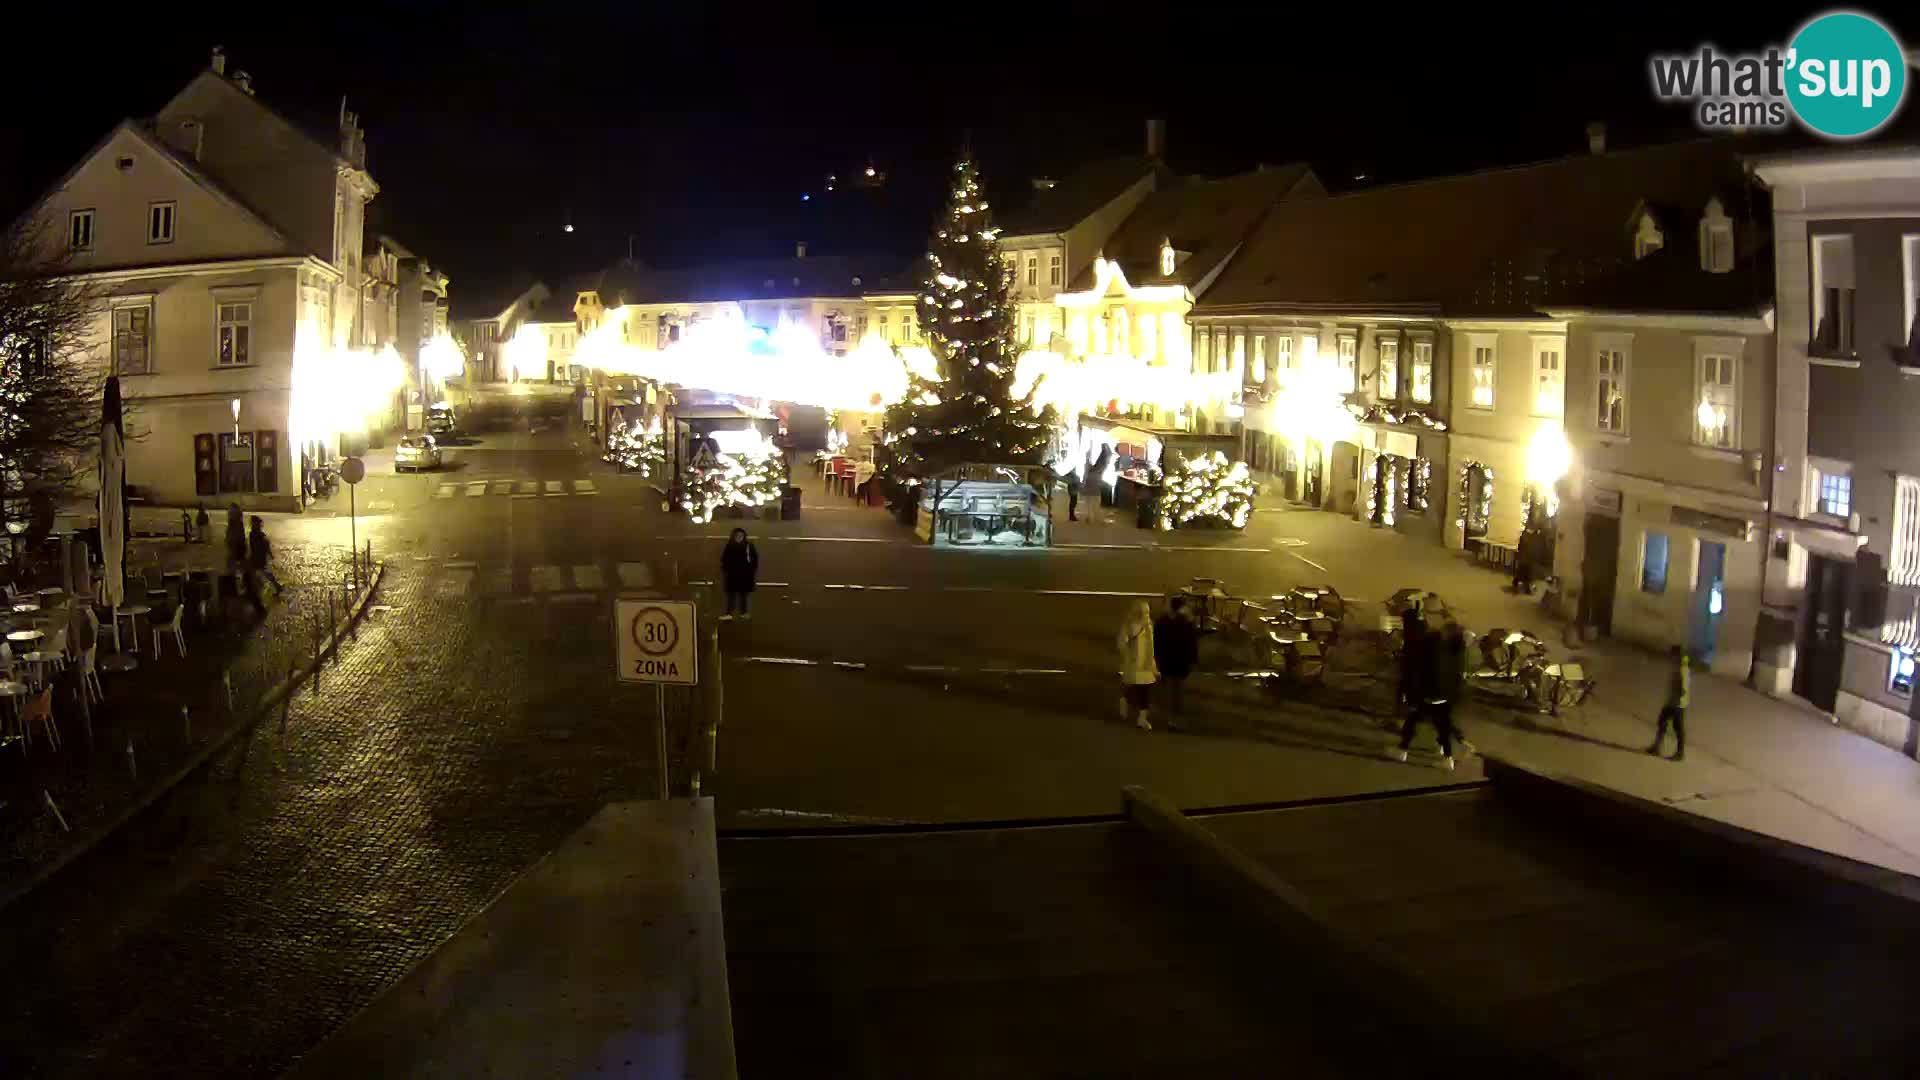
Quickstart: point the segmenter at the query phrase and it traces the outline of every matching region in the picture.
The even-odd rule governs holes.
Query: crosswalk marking
[[[558,480],[549,480],[545,482],[545,494],[549,496],[556,496],[565,494],[563,487],[562,482]]]
[[[650,588],[652,584],[652,576],[649,568],[645,563],[623,562],[616,567],[622,588],[634,589]]]
[[[573,566],[574,585],[576,589],[589,590],[598,590],[603,587],[604,581],[601,569],[598,565],[590,564]]]
[[[558,592],[568,587],[563,577],[564,568],[549,565],[531,567],[529,574],[531,587],[534,592]]]
[[[448,499],[454,497],[460,490],[459,486],[448,483],[442,483],[437,488],[435,492],[435,498],[442,499]]]
[[[574,493],[577,495],[593,495],[597,494],[597,488],[592,480],[588,479],[582,479],[574,481]]]
[[[483,480],[467,482],[465,490],[467,495],[472,496],[484,495],[487,491],[488,481]]]
[[[539,482],[532,480],[521,480],[514,484],[514,494],[537,494],[539,490]]]

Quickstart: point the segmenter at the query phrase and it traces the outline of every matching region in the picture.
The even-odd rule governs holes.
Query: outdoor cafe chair
[[[175,605],[171,620],[164,626],[156,626],[153,630],[153,654],[156,660],[162,656],[162,643],[169,632],[175,641],[180,656],[184,658],[187,652],[182,625],[184,605]]]
[[[104,691],[96,667],[96,657],[98,646],[97,641],[81,651],[80,659],[81,669],[81,689],[90,701],[104,702]]]
[[[21,707],[20,715],[22,728],[28,742],[31,743],[33,724],[37,721],[41,724],[52,747],[58,751],[60,744],[60,740],[51,706],[52,688],[46,686]]]

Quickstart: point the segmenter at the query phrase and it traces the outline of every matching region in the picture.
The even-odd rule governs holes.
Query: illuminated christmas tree
[[[665,437],[661,431],[644,429],[638,421],[630,425],[614,428],[609,435],[604,459],[626,471],[637,470],[643,478],[664,473],[667,457]]]
[[[1035,410],[1032,387],[1024,397],[1014,395],[1016,347],[1014,310],[1011,298],[1012,271],[999,259],[996,230],[977,168],[965,158],[953,168],[949,199],[930,240],[918,306],[919,325],[935,362],[938,378],[911,377],[905,399],[886,410],[885,468],[896,478],[928,477],[956,463],[1039,464],[1045,461],[1057,421],[1052,409]]]
[[[766,451],[748,455],[721,454],[710,464],[695,464],[689,468],[680,503],[693,522],[703,524],[711,521],[717,511],[730,506],[751,510],[779,501],[786,479],[784,457],[779,449],[769,447]]]
[[[1217,521],[1235,528],[1244,528],[1253,507],[1254,486],[1246,465],[1240,462],[1229,463],[1224,455],[1216,451],[1190,460],[1166,474],[1158,506],[1157,528],[1165,530],[1195,522]]]

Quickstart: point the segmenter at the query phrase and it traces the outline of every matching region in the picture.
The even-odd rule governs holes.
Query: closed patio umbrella
[[[99,522],[103,567],[103,602],[113,610],[116,651],[120,649],[118,608],[124,601],[125,584],[124,577],[126,530],[124,432],[122,424],[121,394],[118,378],[108,377],[103,398],[103,414],[99,460]]]

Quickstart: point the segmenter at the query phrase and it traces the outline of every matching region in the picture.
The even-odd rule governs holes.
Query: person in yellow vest
[[[1677,645],[1670,648],[1671,667],[1666,700],[1659,715],[1656,738],[1646,752],[1658,756],[1670,724],[1674,733],[1676,748],[1671,760],[1678,761],[1684,760],[1685,737],[1685,714],[1690,702],[1690,680],[1689,661],[1684,651]]]

